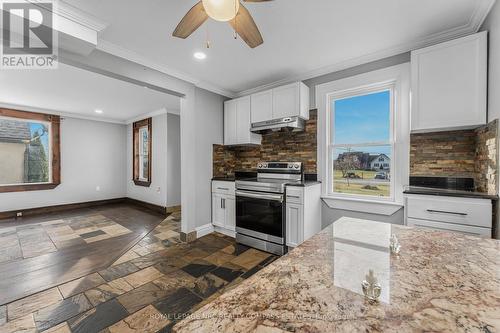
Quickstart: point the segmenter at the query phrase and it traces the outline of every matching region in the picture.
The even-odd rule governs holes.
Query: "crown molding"
[[[22,111],[26,111],[56,115],[58,115],[62,117],[79,119],[93,121],[111,123],[115,124],[126,125],[126,121],[110,118],[84,115],[57,110],[54,109],[42,108],[17,104],[3,103],[0,102],[0,107]]]
[[[109,24],[101,20],[96,17],[77,8],[61,0],[55,0],[52,12],[60,16],[79,24],[97,32],[104,30]],[[43,3],[47,0],[26,0],[29,2],[34,4],[38,4],[43,7]]]
[[[130,124],[137,121],[147,118],[154,117],[159,115],[168,114],[180,115],[180,110],[174,109],[160,108],[160,109],[150,112],[146,113],[130,118],[125,121],[126,124]]]
[[[294,82],[306,80],[346,69],[382,59],[411,51],[433,45],[478,32],[480,28],[494,4],[496,0],[484,0],[482,1],[477,1],[477,6],[466,24],[431,35],[419,40],[399,45],[395,47],[368,54],[358,57],[345,60],[338,63],[306,72],[253,88],[238,92],[236,96],[240,97]]]
[[[224,96],[232,98],[236,96],[234,92],[226,90],[211,83],[200,80],[190,75],[153,61],[135,52],[123,47],[105,40],[99,38],[98,42],[97,49],[104,52],[114,55],[139,64],[168,75],[192,84],[198,87],[218,94]]]

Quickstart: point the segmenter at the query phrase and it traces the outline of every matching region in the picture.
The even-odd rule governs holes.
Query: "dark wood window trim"
[[[35,120],[49,122],[51,123],[51,140],[52,144],[51,148],[52,152],[52,182],[43,184],[32,184],[12,185],[4,186],[0,185],[0,193],[29,191],[48,190],[56,188],[61,183],[60,172],[60,117],[56,115],[45,114],[32,112],[9,109],[0,108],[0,116],[22,119],[29,120]]]
[[[135,185],[140,186],[149,187],[151,184],[152,174],[152,118],[148,118],[143,120],[139,121],[133,123],[133,162],[133,180]],[[139,129],[144,126],[148,127],[148,135],[149,140],[148,147],[148,177],[147,181],[141,180],[139,177]]]

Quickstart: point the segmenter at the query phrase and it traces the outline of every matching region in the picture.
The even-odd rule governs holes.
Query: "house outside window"
[[[53,189],[60,184],[59,131],[60,120],[59,116],[8,109],[0,109],[0,192],[8,192]]]
[[[152,118],[148,118],[134,123],[133,126],[133,180],[135,185],[149,187],[151,183],[151,178],[152,158],[151,154],[152,142]]]

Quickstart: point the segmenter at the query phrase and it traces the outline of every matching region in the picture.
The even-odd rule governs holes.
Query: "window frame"
[[[136,186],[150,187],[152,180],[152,118],[148,118],[133,123],[133,144],[132,160],[133,166],[133,181]],[[147,127],[148,131],[148,179],[141,178],[140,172],[141,168],[140,165],[141,159],[140,150],[141,152],[140,145],[141,141],[140,137],[140,129],[146,127]]]
[[[334,178],[332,175],[334,164],[333,155],[336,149],[340,147],[345,148],[390,146],[391,156],[390,168],[391,174],[395,171],[394,167],[396,158],[395,139],[395,119],[396,97],[396,80],[391,80],[347,89],[333,92],[327,94],[326,124],[327,148],[327,154],[328,172],[326,173],[327,185],[326,194],[331,197],[346,198],[365,200],[395,202],[395,180],[391,175],[390,184],[390,195],[386,197],[378,196],[343,193],[334,191]],[[332,135],[335,125],[335,114],[334,105],[335,101],[350,98],[363,96],[371,94],[380,93],[386,91],[390,91],[389,141],[375,141],[352,144],[336,144]]]
[[[48,190],[54,189],[61,184],[60,149],[60,116],[12,109],[0,108],[0,117],[19,119],[23,121],[31,121],[29,120],[48,123],[50,124],[50,140],[49,144],[50,148],[49,155],[50,181],[46,183],[31,183],[0,185],[0,193]]]

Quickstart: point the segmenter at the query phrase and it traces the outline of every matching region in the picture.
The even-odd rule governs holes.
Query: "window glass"
[[[51,129],[50,123],[46,122],[17,119],[4,117],[0,117],[0,185],[13,185],[28,184],[47,183],[51,182],[51,149],[50,145]]]
[[[381,91],[355,95],[331,100],[332,119],[330,131],[332,140],[330,157],[332,169],[330,191],[334,194],[357,196],[391,197],[391,164],[393,148],[392,142],[391,121],[392,93],[389,88]]]

